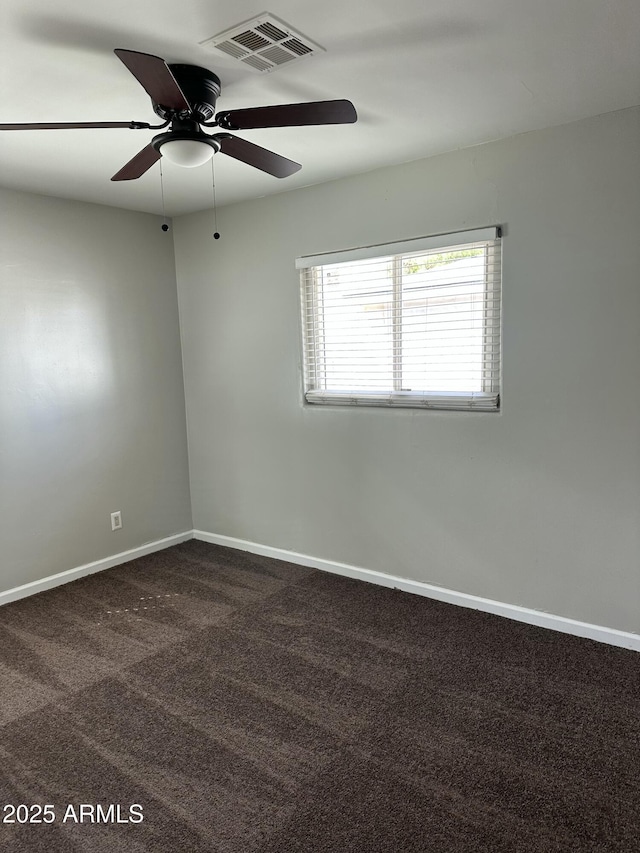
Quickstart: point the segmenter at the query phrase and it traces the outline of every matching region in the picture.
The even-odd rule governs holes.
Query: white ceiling
[[[339,0],[316,2],[293,0],[56,0],[3,0],[0,15],[0,122],[129,121],[157,122],[148,96],[112,52],[118,47],[161,55],[165,60],[206,66],[223,80],[218,110],[273,104],[339,98],[352,99],[360,116],[356,125],[246,131],[237,134],[304,164],[301,172],[281,181],[220,154],[215,159],[218,204],[254,198],[610,111],[640,104],[640,0]],[[160,176],[157,164],[138,181],[113,183],[109,177],[150,141],[153,131],[95,130],[0,132],[0,184],[12,188],[151,212],[161,212]],[[223,55],[201,47],[198,43],[266,10],[274,14],[325,48],[327,53],[261,75]],[[211,168],[184,169],[164,163],[166,213],[175,215],[212,206]]]

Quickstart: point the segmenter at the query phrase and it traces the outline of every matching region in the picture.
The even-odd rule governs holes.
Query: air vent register
[[[259,16],[236,26],[206,40],[200,43],[205,47],[217,50],[239,61],[260,73],[269,72],[283,65],[298,61],[324,51],[324,49],[270,13],[264,13]]]

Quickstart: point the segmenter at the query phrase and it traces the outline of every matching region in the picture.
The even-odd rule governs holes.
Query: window
[[[317,404],[345,404],[495,411],[500,407],[500,318],[501,264],[500,229],[490,228],[302,258],[295,262],[301,273],[301,289],[304,359],[304,391],[307,402]]]

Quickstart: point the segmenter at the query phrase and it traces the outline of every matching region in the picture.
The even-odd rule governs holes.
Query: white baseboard
[[[405,579],[388,574],[328,560],[235,538],[194,529],[193,535],[195,539],[286,561],[408,592],[448,603],[489,613],[526,623],[628,649],[640,651],[640,635],[584,622],[540,611],[451,590],[419,581]]]
[[[460,592],[433,585],[351,565],[314,557],[300,553],[200,530],[189,530],[65,571],[10,589],[0,593],[0,606],[121,564],[194,538],[199,540],[265,556],[408,592],[452,604],[502,616],[514,620],[640,652],[640,634],[592,624],[549,613]]]
[[[191,539],[193,538],[193,531],[189,530],[111,556],[16,587],[0,593],[0,606],[14,601],[78,579],[84,576],[104,570]]]

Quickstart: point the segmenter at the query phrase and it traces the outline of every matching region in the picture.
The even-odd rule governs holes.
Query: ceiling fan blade
[[[239,130],[259,128],[352,123],[357,121],[357,113],[352,103],[347,100],[333,100],[327,101],[271,106],[234,110],[222,112],[215,116],[219,127],[230,130]]]
[[[81,122],[79,123],[38,123],[16,124],[0,124],[0,130],[30,130],[51,129],[55,130],[60,129],[76,129],[99,128],[132,128],[133,122]]]
[[[155,149],[150,143],[139,152],[111,178],[111,181],[117,181],[137,179],[147,171],[161,156],[160,152]]]
[[[279,178],[284,178],[293,174],[302,168],[300,164],[245,140],[228,134],[217,134],[212,137],[220,143],[222,153]]]
[[[185,96],[167,64],[162,58],[152,55],[124,49],[117,49],[113,51],[140,83],[155,103],[167,108],[175,110],[190,110],[190,106]]]

